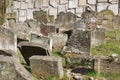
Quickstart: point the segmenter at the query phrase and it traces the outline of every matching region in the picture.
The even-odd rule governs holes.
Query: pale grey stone
[[[51,53],[52,51],[52,39],[51,39],[47,37],[34,34],[31,34],[31,38],[30,42],[36,43],[42,46],[45,46]]]
[[[15,34],[10,30],[2,27],[0,27],[0,50],[11,50],[16,52],[17,50],[17,38]]]
[[[91,32],[89,31],[75,30],[74,29],[73,33],[68,40],[66,46],[63,48],[62,53],[63,54],[69,53],[72,54],[73,53],[85,55],[89,55],[90,53],[90,48],[91,44],[90,46],[91,36]]]
[[[0,80],[33,80],[33,78],[31,74],[22,66],[17,56],[15,55],[17,54],[11,51],[0,51]]]
[[[66,43],[68,38],[67,34],[57,33],[52,33],[47,36],[50,37],[52,40],[52,44],[53,52],[60,52]]]
[[[32,70],[33,75],[37,76],[38,78],[43,77],[45,78],[48,77],[52,76],[62,78],[63,77],[63,73],[62,60],[61,58],[58,58],[50,56],[34,56],[30,57],[30,62]]]

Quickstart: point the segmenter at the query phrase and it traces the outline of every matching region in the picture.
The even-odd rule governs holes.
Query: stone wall
[[[92,10],[100,12],[101,10],[106,9],[107,6],[110,5],[109,8],[111,11],[112,9],[114,13],[117,14],[119,13],[118,6],[118,1],[120,0],[86,0],[88,1],[84,0],[28,0],[16,1],[17,0],[13,1],[13,5],[11,5],[7,6],[6,11],[6,13],[9,13],[16,12],[18,22],[19,21],[25,21],[27,19],[33,19],[33,11],[40,10],[40,9],[46,11],[48,15],[54,15],[54,18],[56,18],[58,13],[62,12],[60,11],[65,12],[71,12],[75,14],[80,17],[83,11],[85,11],[85,6],[89,6],[93,9]],[[5,2],[8,3],[10,2]]]

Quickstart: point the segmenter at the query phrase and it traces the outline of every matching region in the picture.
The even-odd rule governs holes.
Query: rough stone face
[[[91,31],[91,46],[98,46],[104,43],[105,39],[105,29],[103,28],[96,28],[96,29]]]
[[[30,33],[30,29],[27,24],[28,23],[16,22],[13,28],[10,29],[16,34],[18,38],[26,40],[29,40]]]
[[[47,12],[46,12],[42,10],[40,11],[34,11],[33,14],[33,18],[37,20],[38,22],[42,23],[47,24],[48,20]]]
[[[43,45],[37,44],[39,43],[29,42],[20,42],[18,45],[19,48],[21,53],[22,53],[23,56],[28,65],[29,65],[29,58],[34,55],[40,55],[44,56],[48,55],[48,56],[52,54],[50,52],[48,48],[47,50],[47,47]]]
[[[90,54],[90,46],[91,36],[91,32],[89,31],[76,30],[72,32],[74,33],[72,34],[67,42],[66,46],[64,47],[62,53],[74,53],[87,55]]]
[[[40,27],[40,31],[42,35],[47,36],[48,36],[49,33],[55,33],[56,31],[56,27],[51,25],[49,25],[41,24]]]
[[[75,68],[79,66],[78,64],[82,64],[82,67],[84,64],[84,67],[88,67],[92,69],[94,68],[93,63],[94,65],[94,58],[91,56],[82,56],[78,54],[67,54],[65,55],[66,67],[69,68]]]
[[[52,39],[49,38],[49,37],[37,35],[38,34],[31,34],[31,38],[30,42],[32,42],[40,45],[44,47],[42,48],[46,48],[50,51],[48,52],[52,52],[52,41],[53,43]]]
[[[62,76],[63,78],[63,72],[62,63],[62,59],[61,58],[57,58],[49,56],[33,56],[30,58],[30,62],[32,70],[33,75],[34,75],[39,78],[44,77],[48,77],[52,76],[61,78]]]
[[[11,30],[3,28],[4,27],[0,27],[0,49],[3,50],[12,50],[16,52],[17,48],[17,37],[16,36]]]
[[[40,25],[37,21],[33,20],[26,20],[25,22],[27,23],[30,28],[30,32],[32,33],[35,33],[40,34]]]
[[[117,74],[118,73],[119,75],[120,71],[120,67],[119,69],[120,65],[120,58],[114,57],[99,57],[101,58],[96,58],[95,60],[95,64],[94,62],[95,66],[94,64],[95,70],[99,73],[116,73]]]
[[[33,80],[33,79],[32,75],[28,72],[26,70],[20,63],[15,55],[15,53],[11,53],[11,51],[6,51],[8,52],[2,51],[0,51],[0,80]]]
[[[61,51],[64,46],[66,43],[68,38],[67,34],[56,33],[52,33],[48,35],[52,40],[52,44],[53,52],[57,52]]]
[[[56,20],[55,24],[56,23],[59,27],[64,27],[65,28],[70,27],[70,23],[74,23],[72,22],[76,21],[77,16],[71,12],[63,13],[65,12],[60,12],[57,17]]]

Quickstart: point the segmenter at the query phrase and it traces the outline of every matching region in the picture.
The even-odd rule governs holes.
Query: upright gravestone
[[[96,29],[91,31],[91,46],[98,46],[104,43],[105,39],[105,29],[103,28],[96,28]]]
[[[61,51],[64,46],[66,43],[68,38],[67,34],[57,33],[52,33],[48,35],[52,40],[52,43],[53,47],[52,45],[53,51],[53,52],[57,52]]]
[[[31,39],[29,38],[30,34],[30,28],[29,28],[27,23],[18,22],[14,24],[13,28],[11,28],[13,32],[17,35],[18,38],[26,40],[27,40]]]
[[[89,55],[90,51],[90,47],[91,37],[91,32],[89,31],[75,30],[74,30],[72,35],[70,37],[68,41],[67,42],[66,46],[64,47],[62,52],[63,54],[68,53],[73,53],[85,55]]]
[[[15,34],[10,30],[2,27],[0,27],[0,49],[3,50],[11,50],[16,52],[17,50],[17,38]]]

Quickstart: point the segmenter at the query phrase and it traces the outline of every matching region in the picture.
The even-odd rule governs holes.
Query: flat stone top
[[[33,60],[39,60],[52,61],[61,61],[63,59],[56,57],[58,58],[51,56],[33,56],[28,59]]]

